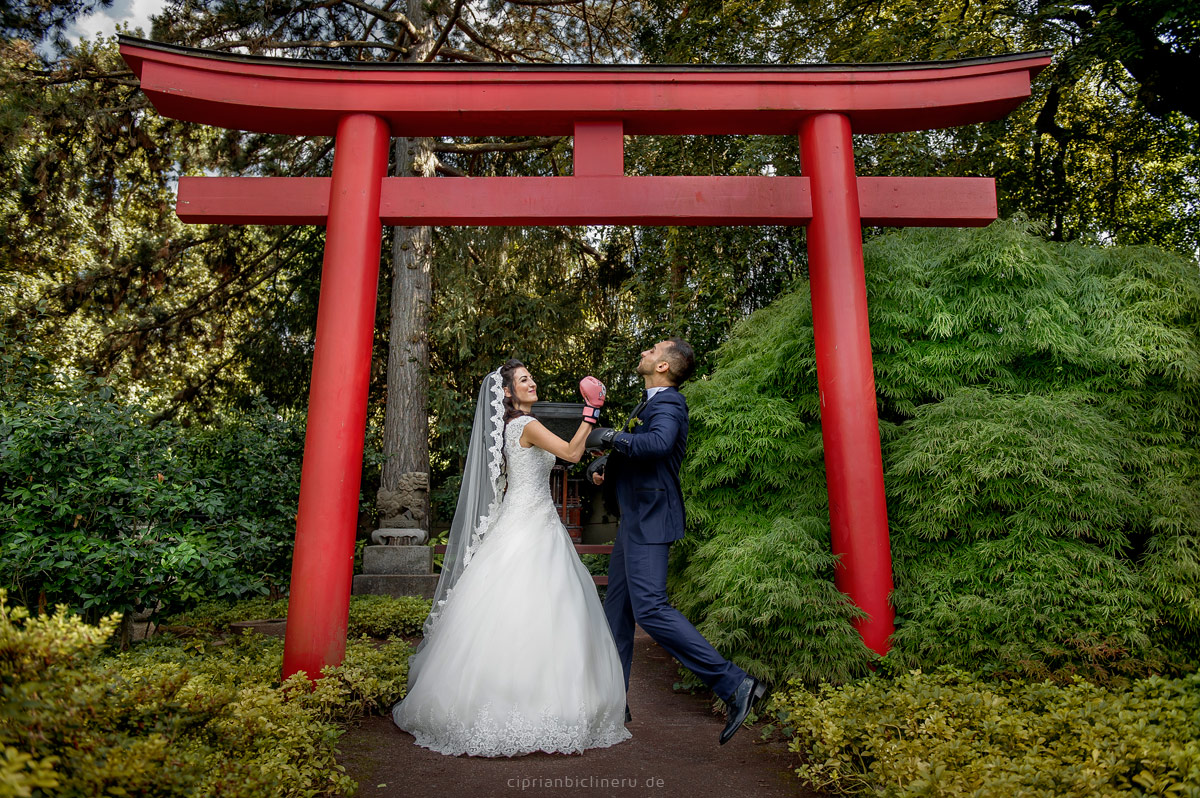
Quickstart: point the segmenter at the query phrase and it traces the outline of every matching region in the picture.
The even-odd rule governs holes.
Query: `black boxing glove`
[[[606,455],[594,460],[586,469],[585,476],[588,482],[594,484],[594,476],[598,474],[603,478],[607,462],[608,456]]]
[[[611,428],[597,427],[590,432],[587,438],[585,446],[590,450],[606,450],[612,448],[614,439],[618,432],[617,430]]]

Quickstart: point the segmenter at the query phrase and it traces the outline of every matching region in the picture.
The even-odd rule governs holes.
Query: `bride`
[[[521,362],[511,360],[485,378],[479,396],[467,460],[443,565],[423,639],[410,659],[407,695],[392,708],[395,725],[414,735],[416,744],[447,755],[512,756],[534,752],[581,753],[587,748],[609,747],[633,736],[624,726],[626,699],[622,666],[597,592],[552,504],[548,478],[556,457],[578,463],[604,397],[604,387],[591,376],[580,383],[587,405],[581,425],[569,443],[558,437],[528,413],[537,400],[536,383]]]

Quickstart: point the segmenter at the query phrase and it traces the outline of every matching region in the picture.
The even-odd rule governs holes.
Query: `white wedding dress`
[[[538,447],[522,448],[519,439],[529,416],[511,420],[503,435],[509,485],[495,518],[441,609],[437,625],[410,661],[409,686],[405,698],[392,709],[395,724],[415,737],[416,744],[447,755],[512,756],[534,752],[581,753],[586,749],[611,746],[633,736],[623,725],[626,698],[622,667],[592,578],[581,562],[552,503],[548,478],[556,456]]]

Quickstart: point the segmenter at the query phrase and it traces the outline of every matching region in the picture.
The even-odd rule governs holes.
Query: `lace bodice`
[[[550,500],[549,475],[556,460],[555,455],[536,446],[521,447],[520,438],[526,425],[534,419],[530,416],[523,416],[510,421],[506,427],[504,449],[507,471],[507,492],[505,496],[506,503],[517,498],[521,501],[540,500]]]

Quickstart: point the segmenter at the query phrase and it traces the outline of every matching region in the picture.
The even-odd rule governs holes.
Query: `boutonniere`
[[[644,422],[640,416],[634,416],[629,422],[629,429],[631,430],[642,424]]]

